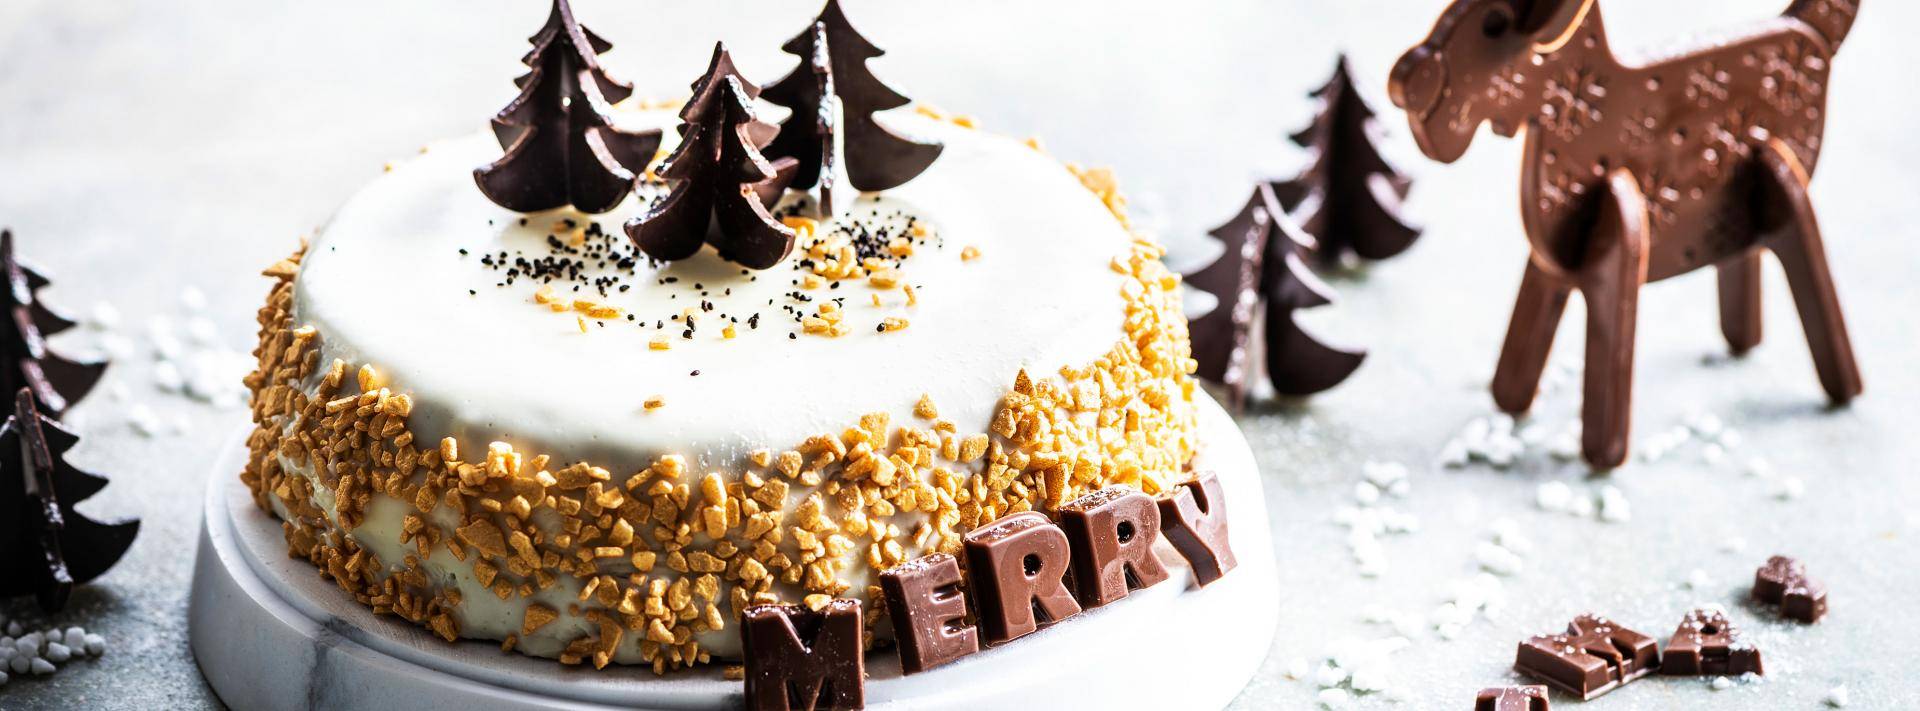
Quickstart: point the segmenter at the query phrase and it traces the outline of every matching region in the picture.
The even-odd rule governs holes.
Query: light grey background
[[[1634,506],[1624,526],[1537,512],[1531,505],[1537,483],[1558,478],[1585,491],[1582,469],[1532,455],[1512,471],[1442,471],[1430,464],[1447,438],[1491,408],[1484,392],[1525,252],[1514,204],[1519,146],[1485,137],[1457,166],[1436,166],[1419,157],[1383,91],[1392,58],[1424,34],[1441,0],[1138,2],[847,2],[856,24],[891,53],[873,67],[903,92],[1011,135],[1039,135],[1058,156],[1113,167],[1184,267],[1204,262],[1211,249],[1196,237],[1240,206],[1251,178],[1280,173],[1302,157],[1281,139],[1312,111],[1303,93],[1323,80],[1337,47],[1347,48],[1389,135],[1383,151],[1419,179],[1408,211],[1430,227],[1411,253],[1334,284],[1344,301],[1308,318],[1327,332],[1372,347],[1372,357],[1349,384],[1308,404],[1266,409],[1242,421],[1262,462],[1286,590],[1274,653],[1238,704],[1246,708],[1306,707],[1317,687],[1281,677],[1293,659],[1315,664],[1338,640],[1392,635],[1358,618],[1365,605],[1424,614],[1445,600],[1444,585],[1474,572],[1472,550],[1497,515],[1537,527],[1524,572],[1506,580],[1507,609],[1447,643],[1425,634],[1393,658],[1388,677],[1407,708],[1465,708],[1475,688],[1508,681],[1513,642],[1591,608],[1664,640],[1692,601],[1725,603],[1766,651],[1769,681],[1714,693],[1699,679],[1642,681],[1597,703],[1603,708],[1812,708],[1832,685],[1847,684],[1857,707],[1894,708],[1910,697],[1920,486],[1916,481],[1914,276],[1920,232],[1911,227],[1920,141],[1911,136],[1916,53],[1903,30],[1920,25],[1920,7],[1892,0],[1871,1],[1836,64],[1828,139],[1814,191],[1868,392],[1847,410],[1827,411],[1781,282],[1769,267],[1767,343],[1744,361],[1724,362],[1707,274],[1654,286],[1642,300],[1636,444],[1698,412],[1715,413],[1746,435],[1729,460],[1759,456],[1808,485],[1804,499],[1779,502],[1735,464],[1705,465],[1696,446],[1612,475]],[[200,287],[230,347],[245,349],[266,282],[257,275],[382,166],[433,138],[477,129],[511,94],[517,59],[547,10],[539,0],[372,2],[13,0],[0,4],[0,223],[16,228],[23,252],[55,276],[47,299],[75,314],[109,301],[127,316],[129,333],[154,316],[179,320],[182,287]],[[214,704],[186,649],[185,600],[207,462],[245,416],[158,394],[147,356],[124,359],[109,372],[141,402],[191,425],[185,436],[136,437],[124,423],[125,404],[97,396],[79,409],[88,424],[74,461],[116,478],[86,509],[143,516],[146,525],[130,556],[56,619],[104,632],[116,642],[108,657],[0,688],[0,708],[181,708]],[[749,76],[767,82],[793,63],[776,48],[816,10],[811,2],[579,0],[577,14],[619,46],[606,62],[647,96],[677,96],[705,63],[712,39],[726,39]],[[1331,511],[1348,503],[1364,460],[1402,461],[1414,468],[1412,495],[1388,503],[1421,517],[1422,532],[1384,541],[1393,567],[1378,580],[1358,577]],[[1615,46],[1631,49],[1773,15],[1786,0],[1603,0]],[[1740,604],[1753,568],[1773,551],[1796,553],[1833,587],[1833,615],[1811,629],[1775,622],[1770,612]],[[1542,420],[1563,423],[1578,399],[1565,392],[1543,399]],[[1577,308],[1560,340],[1562,361],[1578,351]],[[1679,585],[1697,568],[1713,582],[1699,591]],[[1750,542],[1740,553],[1718,550],[1734,536]],[[38,619],[17,600],[0,609]]]

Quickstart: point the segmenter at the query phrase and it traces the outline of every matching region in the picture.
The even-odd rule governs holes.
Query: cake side
[[[1121,235],[1101,261],[1120,331],[1084,357],[1042,366],[1061,345],[1035,342],[997,374],[961,342],[945,344],[959,353],[930,372],[995,383],[989,391],[932,395],[934,376],[919,397],[850,405],[798,421],[810,434],[757,440],[751,432],[793,424],[757,425],[741,411],[730,418],[742,435],[704,441],[672,426],[628,432],[653,451],[635,451],[553,436],[579,420],[591,431],[600,416],[569,417],[566,393],[535,404],[560,421],[527,435],[459,415],[460,391],[419,385],[438,382],[425,370],[394,369],[325,318],[313,319],[299,296],[329,238],[267,271],[277,281],[261,314],[260,369],[250,376],[256,425],[244,478],[261,506],[284,519],[291,554],[308,559],[363,603],[430,628],[444,638],[501,639],[504,648],[569,662],[648,664],[661,671],[735,654],[738,640],[731,622],[747,604],[858,597],[875,606],[874,573],[928,551],[957,551],[961,534],[1009,512],[1054,509],[1079,494],[1119,482],[1155,494],[1174,482],[1193,451],[1192,368],[1176,278],[1159,263],[1160,247],[1126,229],[1118,195],[1105,175],[1073,170],[1047,159],[1051,170],[1090,190],[1107,226]],[[837,337],[818,355],[790,356],[766,348],[760,358],[820,358],[860,348]],[[650,336],[630,354],[632,372],[654,371]],[[942,234],[965,233],[965,215],[941,214]],[[994,259],[1031,259],[1013,242]],[[511,307],[538,313],[541,299],[523,297]],[[631,403],[642,417],[673,414],[671,398],[657,413]],[[774,332],[773,337],[802,343],[801,333]],[[1078,320],[1098,324],[1107,314],[1088,313]],[[906,275],[929,265],[900,262]],[[446,324],[414,324],[427,334]],[[932,288],[920,303],[945,296]]]

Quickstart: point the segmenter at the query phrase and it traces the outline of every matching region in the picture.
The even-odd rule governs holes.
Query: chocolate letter
[[[1042,624],[1049,624],[1082,611],[1063,581],[1069,567],[1070,551],[1066,535],[1042,514],[1030,511],[1012,514],[968,533],[964,542],[981,630],[988,645],[1000,644],[1031,633]]]
[[[747,707],[756,711],[855,709],[864,707],[864,660],[862,614],[859,600],[835,599],[816,612],[799,605],[756,605],[742,612],[741,632],[745,669]]]
[[[1719,609],[1697,609],[1688,613],[1668,643],[1662,656],[1661,671],[1667,675],[1701,675],[1734,676],[1746,673],[1764,674],[1760,650],[1741,640],[1739,632]]]
[[[1794,559],[1783,556],[1773,556],[1756,573],[1753,594],[1754,599],[1764,603],[1781,605],[1781,615],[1807,623],[1818,621],[1827,611],[1827,591],[1825,585],[1807,577],[1803,564]]]
[[[1165,580],[1169,575],[1151,549],[1160,533],[1160,516],[1153,499],[1135,490],[1118,485],[1084,495],[1065,505],[1059,511],[1060,525],[1070,542],[1073,555],[1071,564],[1079,602],[1086,608],[1099,607],[1126,597],[1132,589],[1149,587]]]
[[[1189,563],[1197,584],[1203,586],[1217,580],[1236,566],[1237,562],[1230,547],[1224,498],[1215,473],[1205,472],[1182,484],[1170,497],[1158,500],[1158,505],[1164,533],[1169,541]]]
[[[1565,634],[1534,636],[1519,645],[1515,663],[1516,670],[1585,700],[1591,699],[1652,672],[1657,664],[1658,651],[1652,638],[1620,626],[1605,618],[1591,615],[1583,615],[1573,620]]]
[[[1546,687],[1536,685],[1487,688],[1480,691],[1476,698],[1474,711],[1549,711],[1550,706]]]
[[[980,649],[978,629],[965,624],[966,598],[960,588],[961,574],[956,559],[948,554],[936,553],[897,566],[880,573],[880,583],[899,647],[903,673],[914,674],[976,652]]]

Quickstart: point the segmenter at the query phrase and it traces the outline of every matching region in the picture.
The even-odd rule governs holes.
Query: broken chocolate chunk
[[[1224,498],[1216,474],[1202,471],[1194,479],[1180,485],[1171,496],[1158,501],[1163,533],[1167,539],[1186,560],[1193,572],[1197,585],[1204,586],[1222,577],[1238,564],[1230,545]]]
[[[1062,530],[1037,511],[1014,513],[966,534],[964,543],[980,627],[985,642],[991,646],[1004,643],[1082,611],[1065,583],[1070,557],[1070,543]]]
[[[1739,630],[1729,622],[1721,609],[1703,608],[1688,612],[1662,653],[1661,672],[1667,675],[1700,675],[1735,676],[1746,673],[1764,674],[1760,650],[1742,640]]]
[[[1059,512],[1060,526],[1067,535],[1072,551],[1072,571],[1079,602],[1086,608],[1099,607],[1126,597],[1131,590],[1149,587],[1167,579],[1168,573],[1152,550],[1160,532],[1160,515],[1152,498],[1134,489],[1112,486],[1082,496],[1062,506]]]
[[[1808,577],[1803,564],[1792,558],[1777,555],[1769,558],[1766,564],[1757,571],[1753,588],[1753,599],[1764,603],[1781,605],[1782,616],[1808,623],[1816,622],[1827,613],[1827,586]]]
[[[856,709],[864,707],[864,659],[862,610],[858,600],[834,599],[817,611],[796,605],[755,605],[743,610],[740,629],[744,659],[747,708],[756,711],[784,711],[838,709]]]
[[[1537,685],[1486,688],[1480,691],[1475,700],[1474,711],[1549,711],[1550,707],[1546,686]]]
[[[1534,636],[1518,645],[1515,670],[1586,700],[1591,699],[1648,674],[1658,666],[1657,643],[1650,637],[1623,627],[1606,618],[1592,615],[1582,615],[1574,620],[1564,634]]]
[[[890,568],[880,574],[880,584],[899,648],[903,674],[914,674],[974,653],[981,649],[977,627],[966,624],[966,597],[961,588],[962,576],[955,557],[942,553],[936,553]]]

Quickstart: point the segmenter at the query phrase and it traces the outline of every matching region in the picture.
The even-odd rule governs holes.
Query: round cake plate
[[[258,509],[238,476],[247,454],[243,435],[224,447],[211,472],[188,612],[191,648],[207,680],[228,706],[254,710],[403,707],[426,710],[630,708],[667,709],[736,709],[744,704],[742,683],[723,679],[718,666],[658,677],[644,667],[578,668],[500,651],[496,644],[479,641],[446,642],[423,629],[362,607],[305,561],[288,557],[280,521]],[[1091,610],[1003,646],[992,648],[924,673],[904,677],[892,651],[875,652],[868,657],[867,706],[876,709],[1082,708],[1122,709],[1219,708],[1231,701],[1263,662],[1274,632],[1278,583],[1264,500],[1253,456],[1235,424],[1214,402],[1200,397],[1201,454],[1197,465],[1217,471],[1226,498],[1232,545],[1240,566],[1210,586],[1193,589],[1191,572],[1163,539],[1159,552],[1171,579],[1106,607]]]

